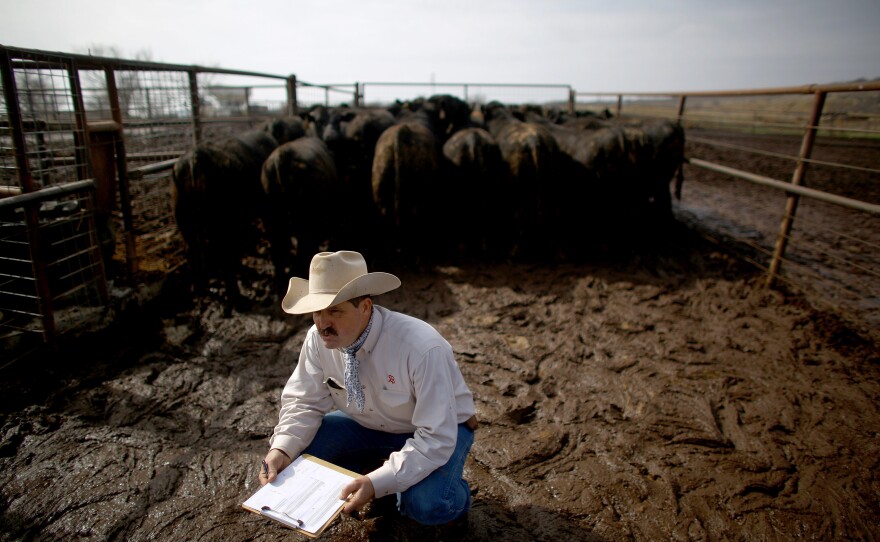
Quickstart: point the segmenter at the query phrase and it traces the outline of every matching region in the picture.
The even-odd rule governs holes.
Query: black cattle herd
[[[223,280],[227,296],[227,314],[243,300],[237,282],[244,255],[261,239],[267,241],[275,275],[275,295],[283,295],[289,276],[306,276],[311,255],[321,250],[359,250],[372,259],[405,258],[415,261],[439,261],[446,258],[537,259],[548,261],[577,258],[621,229],[656,228],[671,218],[670,181],[681,175],[684,147],[684,131],[675,121],[625,122],[594,114],[574,115],[538,107],[510,106],[495,102],[473,107],[451,95],[437,95],[387,107],[316,107],[300,115],[271,119],[262,128],[248,130],[226,139],[197,145],[180,157],[173,169],[172,199],[177,224],[187,246],[187,265],[195,290],[204,292],[210,277]]]

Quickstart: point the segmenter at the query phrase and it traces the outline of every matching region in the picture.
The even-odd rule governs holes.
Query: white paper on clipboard
[[[357,474],[312,456],[301,455],[279,474],[274,481],[263,486],[241,505],[245,508],[263,515],[314,537],[321,533],[338,514],[345,503],[344,499],[339,499],[342,490]]]

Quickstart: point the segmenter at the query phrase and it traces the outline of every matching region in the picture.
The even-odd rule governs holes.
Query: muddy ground
[[[476,399],[481,425],[465,473],[475,492],[466,540],[628,541],[683,540],[877,540],[880,536],[880,483],[877,478],[880,382],[880,347],[876,337],[832,312],[812,308],[796,295],[765,289],[761,272],[706,240],[688,225],[693,215],[677,211],[676,225],[669,232],[575,264],[499,264],[448,262],[424,269],[386,268],[402,277],[403,288],[376,298],[379,304],[423,318],[437,327],[452,344]],[[183,288],[171,277],[162,296],[103,332],[70,340],[62,353],[38,355],[3,372],[2,443],[0,447],[0,540],[179,541],[266,541],[307,539],[239,507],[257,489],[257,467],[277,416],[280,390],[293,368],[310,319],[279,315],[266,293],[270,271],[256,260],[246,281],[255,308],[227,319],[215,300],[192,307]],[[373,512],[363,522],[343,516],[321,538],[328,541],[430,539],[430,534],[391,514]]]

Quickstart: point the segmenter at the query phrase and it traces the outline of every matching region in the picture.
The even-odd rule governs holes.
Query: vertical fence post
[[[287,115],[291,116],[298,115],[299,113],[297,94],[297,80],[295,75],[291,74],[287,79]]]
[[[617,118],[620,118],[622,113],[622,95],[619,94],[617,98],[616,115]]]
[[[17,88],[9,52],[3,49],[0,59],[2,73],[3,89],[6,111],[11,132],[14,153],[21,191],[25,193],[34,191],[33,178],[26,155],[26,144],[23,132],[22,118]]]
[[[188,73],[190,88],[190,95],[192,114],[193,145],[197,145],[201,140],[200,103],[197,77],[197,73],[193,70],[189,70]]]
[[[106,284],[105,261],[110,262],[115,244],[115,229],[112,225],[113,221],[112,212],[116,205],[117,186],[120,188],[119,193],[120,199],[124,199],[123,191],[117,181],[117,171],[116,154],[119,126],[116,122],[108,121],[90,122],[88,126],[89,144],[89,151],[93,177],[95,182],[94,204],[92,205],[94,228],[88,228],[90,249],[88,253],[91,264],[97,269],[99,295],[102,302],[106,302],[108,298]]]
[[[576,94],[573,88],[569,88],[568,107],[568,112],[571,114],[575,114],[576,110]]]
[[[122,215],[126,253],[126,268],[129,280],[133,278],[138,266],[138,258],[136,254],[132,207],[128,174],[125,142],[124,137],[123,118],[114,71],[110,68],[105,68],[105,74],[113,119],[118,127],[115,139],[115,147],[116,167],[119,183],[119,196]]]
[[[806,175],[807,161],[811,155],[827,92],[817,91],[815,95],[812,113],[805,131],[796,167],[791,180],[791,185],[801,185]],[[776,242],[773,257],[769,267],[766,285],[772,288],[779,272],[797,209],[799,198],[797,194],[789,193]]]
[[[360,83],[356,82],[355,81],[354,90],[354,107],[359,107],[360,105],[361,90],[360,89]]]
[[[684,163],[680,161],[676,173],[676,180],[674,190],[674,194],[677,200],[681,200],[684,176]],[[679,97],[677,112],[677,124],[684,130],[683,120],[686,101],[686,95],[681,94]]]
[[[682,123],[685,107],[686,99],[686,95],[680,95],[678,104],[677,113],[677,121],[680,125]]]

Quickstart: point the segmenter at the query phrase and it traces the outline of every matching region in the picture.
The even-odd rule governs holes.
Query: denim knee
[[[471,503],[470,488],[465,480],[461,479],[446,491],[439,491],[437,485],[420,483],[401,494],[400,512],[404,515],[423,525],[441,525],[457,519],[470,510]]]
[[[431,473],[428,477],[401,494],[400,503],[400,513],[424,525],[441,525],[457,519],[469,511],[471,504],[470,486],[462,477],[463,468],[474,439],[474,432],[464,424],[460,424],[455,449],[447,464]]]

